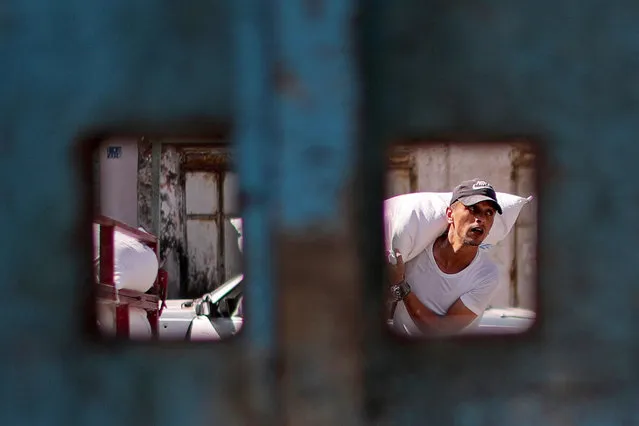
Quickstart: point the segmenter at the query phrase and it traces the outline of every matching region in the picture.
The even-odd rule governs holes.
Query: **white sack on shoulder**
[[[420,192],[401,195],[385,200],[384,207],[385,244],[386,250],[397,249],[405,262],[414,258],[447,229],[446,211],[453,193]],[[497,192],[497,199],[503,211],[502,215],[496,214],[492,229],[482,244],[482,248],[490,248],[505,238],[512,228],[525,204],[532,200],[532,196],[527,198],[520,197],[512,194]]]
[[[426,247],[428,243],[434,241],[446,228],[445,210],[449,202],[444,199],[444,195],[439,193],[411,193],[394,197],[385,201],[384,208],[385,241],[387,250],[396,249],[401,253],[404,261],[408,261],[415,257]]]

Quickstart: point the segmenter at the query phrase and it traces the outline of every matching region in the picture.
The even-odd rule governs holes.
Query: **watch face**
[[[404,283],[396,285],[391,286],[390,290],[391,290],[392,295],[395,297],[396,301],[399,301],[406,297],[410,291],[410,286],[405,281]]]
[[[395,285],[391,287],[391,291],[395,298],[399,300],[400,298],[401,300],[401,290],[399,285]]]

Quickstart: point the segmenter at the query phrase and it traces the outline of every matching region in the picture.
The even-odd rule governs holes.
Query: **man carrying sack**
[[[402,335],[447,335],[459,333],[481,315],[488,305],[498,282],[498,267],[479,247],[492,228],[495,215],[503,213],[494,188],[484,180],[474,179],[462,183],[454,188],[450,202],[446,210],[447,229],[420,253],[405,264],[399,251],[393,252],[397,262],[389,261],[390,294],[396,304],[393,315],[393,328]]]

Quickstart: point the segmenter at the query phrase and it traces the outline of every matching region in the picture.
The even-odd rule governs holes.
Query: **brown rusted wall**
[[[186,223],[186,231],[188,274],[183,283],[183,287],[188,287],[188,294],[195,297],[212,290],[234,275],[242,272],[242,262],[237,230],[231,225],[230,218],[239,217],[239,208],[236,175],[230,171],[230,157],[227,149],[209,146],[195,148],[187,148],[183,150],[186,162],[181,166],[188,171],[185,178],[186,206],[183,219]]]
[[[180,169],[181,161],[181,153],[175,146],[163,145],[160,167],[160,229],[159,233],[161,253],[161,259],[164,263],[164,269],[169,273],[169,298],[179,298],[183,292],[181,281],[184,266],[185,232],[183,215],[185,198],[183,180]]]
[[[152,199],[152,142],[147,138],[141,138],[138,142],[138,199],[138,224],[148,230],[152,230],[152,211],[151,207]]]
[[[163,143],[160,161],[160,201],[161,211],[159,236],[161,261],[169,274],[169,298],[197,297],[213,289],[232,274],[241,272],[241,256],[238,245],[238,234],[224,215],[234,216],[239,213],[237,203],[237,186],[230,181],[223,185],[217,181],[231,175],[227,170],[230,164],[227,149],[208,145],[191,146],[184,144]],[[224,188],[224,210],[216,220],[224,225],[225,238],[219,242],[217,231],[207,235],[199,235],[193,242],[195,251],[202,249],[202,244],[214,246],[209,258],[198,261],[189,254],[188,245],[185,172],[197,170],[214,175],[217,189],[200,194],[196,192],[191,196],[200,197],[215,196],[214,205],[218,205],[220,201],[214,193]],[[141,138],[139,145],[138,176],[138,223],[148,229],[152,229],[152,143],[151,139]],[[226,274],[218,274],[218,251],[223,257],[219,262]],[[213,263],[213,275],[205,270]],[[216,213],[220,208],[216,207],[212,214]]]
[[[183,218],[184,204],[184,187],[180,170],[181,154],[175,146],[163,145],[160,163],[160,228],[159,232],[160,244],[160,262],[169,275],[169,298],[178,298],[184,296],[181,286],[182,276],[185,272],[185,260],[184,249],[186,244]],[[138,223],[147,229],[152,229],[152,156],[151,141],[147,139],[142,139],[139,144],[138,177]]]
[[[276,237],[278,282],[279,330],[281,346],[282,367],[281,384],[287,407],[285,424],[315,426],[344,424],[358,424],[362,400],[362,360],[360,349],[363,326],[360,319],[361,282],[359,272],[355,266],[361,261],[357,246],[357,229],[352,225],[354,218],[351,187],[347,186],[340,210],[341,220],[336,229],[308,228],[297,233],[282,232]]]

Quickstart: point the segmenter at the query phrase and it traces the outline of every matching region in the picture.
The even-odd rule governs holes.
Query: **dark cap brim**
[[[466,206],[471,206],[483,201],[489,201],[493,203],[495,207],[499,214],[502,214],[502,209],[500,205],[492,198],[487,196],[481,195],[471,195],[473,196],[462,197],[457,200]]]

